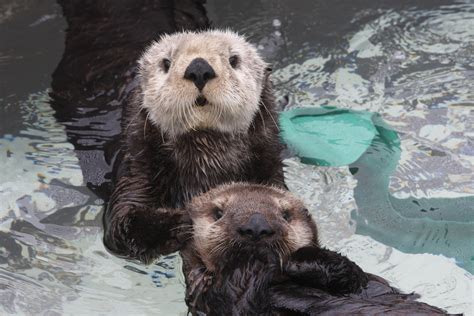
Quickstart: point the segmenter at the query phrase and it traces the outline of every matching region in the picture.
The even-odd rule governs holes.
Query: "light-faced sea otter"
[[[118,169],[112,196],[104,215],[104,244],[115,254],[148,262],[159,255],[177,251],[182,245],[180,225],[186,221],[186,214],[178,209],[193,197],[223,183],[234,181],[240,181],[284,187],[281,154],[282,147],[279,138],[268,66],[258,54],[256,48],[234,32],[213,30],[202,32],[186,32],[163,36],[160,40],[150,45],[139,61],[139,83],[134,92],[134,101],[125,109],[122,132],[121,163]]]

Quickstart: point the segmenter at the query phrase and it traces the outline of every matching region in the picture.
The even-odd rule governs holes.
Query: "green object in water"
[[[323,108],[298,108],[280,113],[280,120],[281,136],[286,144],[299,156],[303,163],[325,166],[339,166],[348,165],[354,162],[367,150],[376,134],[376,129],[372,121],[373,113],[361,111],[354,111],[346,109],[337,109],[333,107],[327,107]]]
[[[472,237],[474,230],[474,196],[451,198],[420,198],[412,197],[401,199],[394,197],[389,190],[390,176],[396,170],[401,154],[400,141],[397,132],[391,129],[378,114],[330,107],[324,108],[300,108],[280,113],[281,137],[304,163],[326,166],[337,166],[348,165],[357,182],[354,195],[358,208],[357,212],[353,212],[352,217],[357,223],[356,233],[369,236],[383,243],[405,252],[442,254],[456,259],[457,264],[474,274],[474,248],[472,244]]]

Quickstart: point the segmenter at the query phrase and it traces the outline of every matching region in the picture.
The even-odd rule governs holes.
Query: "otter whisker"
[[[132,118],[127,125],[125,129],[125,132],[128,133],[129,128],[134,122],[138,117],[142,111],[146,109],[145,107],[140,107],[139,111],[137,111],[137,112]]]
[[[265,120],[261,111],[258,111],[260,117],[262,121],[264,131],[265,129],[266,131]]]
[[[177,136],[177,134],[176,129],[177,131],[176,125],[179,121],[180,123],[180,117],[179,111],[180,107],[178,103],[177,106],[178,110],[172,110],[171,108],[171,131],[172,137],[175,139]]]
[[[164,134],[162,129],[160,129],[160,132],[163,145],[165,143]]]
[[[170,231],[178,230],[180,229],[189,228],[191,230],[191,234],[193,230],[193,225],[188,224],[186,225],[181,225],[170,229]]]
[[[177,107],[178,109],[179,122],[184,124],[186,129],[188,127],[187,124],[188,124],[187,119],[185,113],[184,113],[186,109],[184,105],[180,103]]]
[[[180,241],[183,241],[181,242],[185,243],[190,240],[193,239],[194,235],[190,234],[189,236],[185,235],[183,237],[185,238],[181,238]]]
[[[216,113],[215,116],[214,124],[220,123],[219,122],[219,121],[223,113],[223,109],[222,106],[217,106],[213,105],[213,106],[215,109],[215,111],[212,111]]]
[[[149,117],[151,113],[152,112],[148,112],[145,119],[143,131],[143,136],[146,141],[146,133],[147,123],[149,119]]]
[[[189,114],[189,119],[191,120],[190,125],[189,127],[193,130],[196,130],[196,128],[194,127],[197,116],[196,111],[194,106],[188,106]]]
[[[194,119],[192,113],[193,110],[191,109],[194,107],[186,106],[184,108],[184,113],[186,122],[188,129],[190,129],[195,130],[193,122]]]
[[[279,260],[280,266],[280,271],[283,271],[283,261],[282,257],[280,253],[278,253]]]
[[[274,244],[274,247],[280,259],[281,262],[281,255],[283,252],[283,250],[281,246],[278,241]]]
[[[209,252],[210,255],[213,255],[222,253],[222,250],[226,248],[226,244],[229,242],[224,238],[219,238],[221,239],[214,238],[217,239],[214,245],[214,246]]]
[[[223,247],[219,246],[216,246],[214,247],[208,252],[211,257],[220,257],[217,255],[221,253],[221,248]]]
[[[191,106],[186,105],[184,108],[184,113],[188,128],[188,129],[195,130],[193,113],[193,107]]]
[[[194,124],[195,126],[194,110],[193,110],[196,105],[195,101],[191,104],[188,102],[181,103],[181,104],[183,108],[183,114],[181,115],[184,115],[182,119],[183,119],[185,126],[187,130],[195,130]]]
[[[172,136],[170,137],[173,138],[175,137],[174,126],[175,121],[176,117],[175,118],[176,114],[177,111],[171,111],[171,129],[168,129],[168,136]]]
[[[279,130],[279,126],[274,118],[272,114],[268,109],[264,102],[260,102],[261,106],[262,104],[264,108],[274,123],[278,130]]]

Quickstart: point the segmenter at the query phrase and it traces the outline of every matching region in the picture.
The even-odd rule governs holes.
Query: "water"
[[[397,200],[462,199],[474,196],[474,4],[469,1],[369,1],[353,1],[349,7],[346,1],[248,1],[233,2],[210,1],[206,7],[215,26],[229,26],[246,34],[273,66],[273,77],[278,98],[287,108],[327,105],[377,112],[397,132],[400,142],[399,160],[388,178],[387,192]],[[171,256],[147,267],[110,256],[102,246],[100,221],[103,202],[96,187],[107,176],[80,172],[88,162],[102,162],[93,151],[76,152],[66,136],[64,125],[58,123],[49,104],[50,77],[62,56],[65,24],[58,5],[51,1],[5,1],[0,7],[0,225],[0,314],[50,315],[65,314],[141,314],[181,315],[185,312],[183,279],[178,256]],[[367,270],[385,277],[402,289],[421,293],[421,300],[457,312],[472,313],[472,259],[474,248],[464,257],[421,247],[407,249],[393,241],[398,231],[379,230],[384,225],[391,228],[390,215],[374,224],[364,212],[374,204],[361,189],[366,181],[376,180],[378,175],[369,170],[365,178],[348,167],[318,167],[303,164],[296,157],[285,160],[288,186],[308,203],[319,226],[323,243],[346,254]],[[455,209],[449,217],[469,225],[459,238],[466,243],[473,239],[472,213]],[[96,113],[116,119],[118,112]],[[434,215],[417,210],[416,216],[425,218]],[[427,238],[426,234],[415,235],[420,245]],[[104,138],[116,132],[104,130]],[[454,249],[460,246],[452,242],[448,247]],[[465,213],[465,218],[455,217]]]

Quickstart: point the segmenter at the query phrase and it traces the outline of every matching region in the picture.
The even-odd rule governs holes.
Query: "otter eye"
[[[164,68],[165,73],[167,73],[168,72],[171,65],[171,61],[170,60],[165,58],[165,59],[162,60],[163,70]]]
[[[282,216],[285,220],[289,222],[291,219],[291,215],[289,210],[285,210],[282,214]]]
[[[232,68],[236,68],[239,62],[239,57],[236,55],[234,55],[229,58],[229,62]]]
[[[220,219],[220,217],[221,219],[224,213],[223,210],[218,207],[215,207],[213,210],[213,214],[214,218],[216,221]]]

